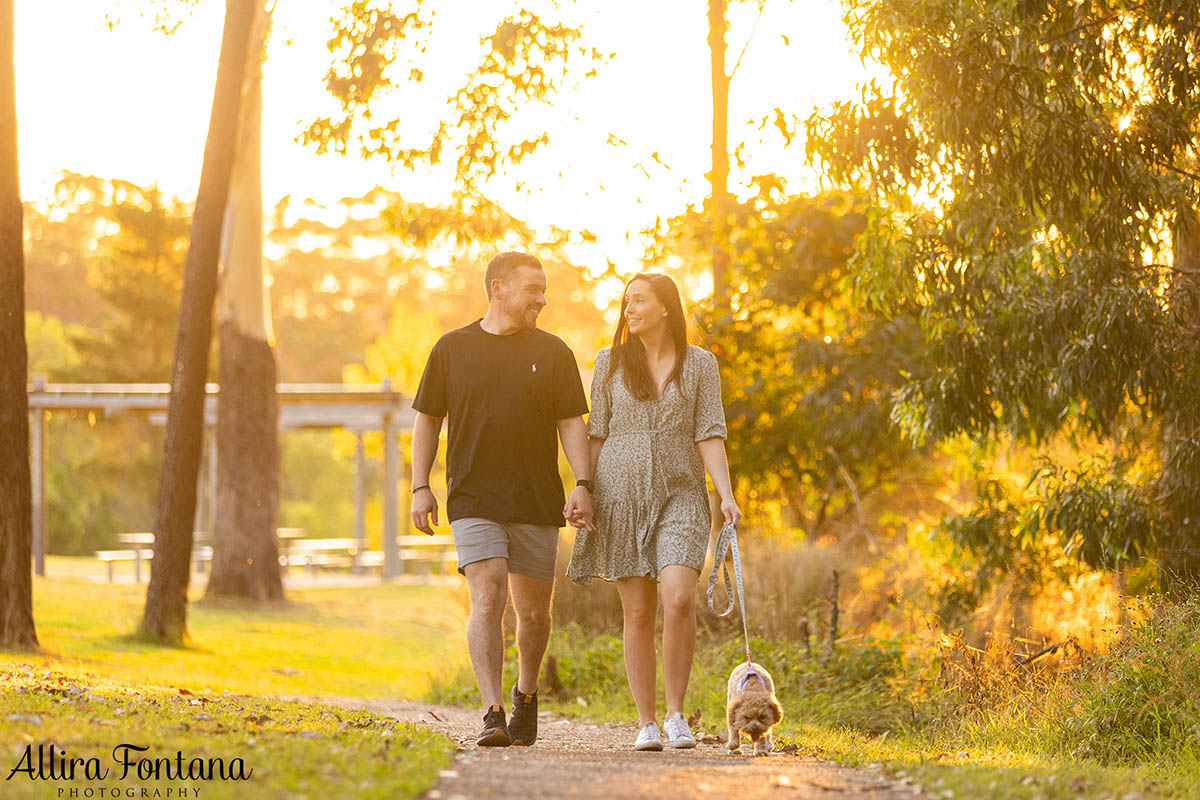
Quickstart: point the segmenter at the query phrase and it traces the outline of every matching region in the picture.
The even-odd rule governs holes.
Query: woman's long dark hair
[[[643,401],[658,398],[659,390],[650,373],[645,349],[639,337],[630,334],[626,317],[627,296],[623,292],[620,311],[613,339],[609,369],[603,381],[606,385],[618,369],[622,368],[622,380],[633,398]],[[627,282],[625,290],[635,281],[646,281],[667,312],[667,327],[674,344],[676,357],[674,367],[664,386],[674,381],[682,392],[679,382],[688,343],[686,321],[678,288],[675,282],[666,275],[654,273],[640,273]]]

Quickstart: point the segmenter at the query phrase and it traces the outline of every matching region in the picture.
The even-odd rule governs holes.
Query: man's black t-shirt
[[[563,526],[564,493],[557,466],[558,443],[557,421],[587,413],[587,404],[575,358],[567,345],[554,335],[531,327],[506,336],[487,333],[478,322],[442,335],[432,350],[412,407],[417,411],[435,417],[448,416],[447,478],[448,486],[447,518],[451,521],[471,516],[503,522]]]

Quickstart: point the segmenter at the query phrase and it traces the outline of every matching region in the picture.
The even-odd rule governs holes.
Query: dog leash
[[[741,620],[745,639],[746,659],[747,663],[752,663],[745,607],[742,574],[736,528],[730,524],[723,527],[714,549],[714,559],[707,594],[709,608],[720,617],[725,617],[733,611],[735,601],[728,568],[725,563],[727,553],[731,551],[737,590],[737,601],[741,614]],[[722,568],[729,605],[724,612],[717,612],[713,603],[714,589],[718,575]]]

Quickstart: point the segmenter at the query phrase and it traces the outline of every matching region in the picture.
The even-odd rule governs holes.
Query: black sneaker
[[[512,692],[512,701],[513,707],[509,730],[513,745],[530,746],[537,740],[538,706],[536,689],[532,695],[524,695],[518,691],[518,687],[514,685]]]
[[[495,710],[489,709],[484,716],[484,727],[477,740],[477,746],[504,747],[511,745],[510,735],[505,722],[505,715],[502,709]]]

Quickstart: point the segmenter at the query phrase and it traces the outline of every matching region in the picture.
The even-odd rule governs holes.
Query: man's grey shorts
[[[493,521],[481,518],[461,518],[450,523],[458,558],[458,571],[465,575],[464,567],[475,562],[491,558],[507,558],[509,572],[550,580],[554,579],[559,532],[556,526]]]

